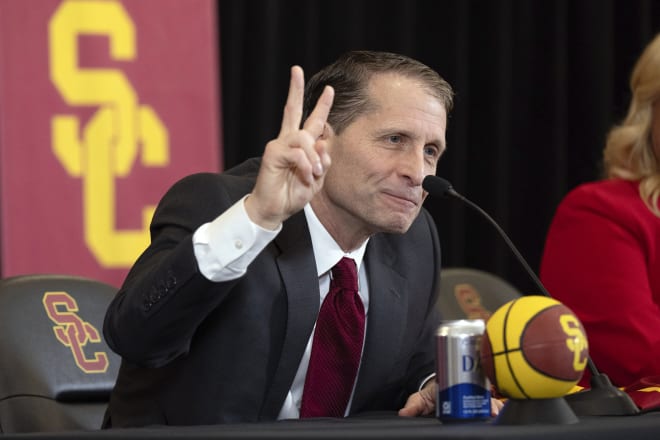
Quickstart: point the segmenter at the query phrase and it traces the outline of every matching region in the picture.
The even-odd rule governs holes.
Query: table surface
[[[102,431],[73,431],[53,433],[0,434],[0,439],[71,439],[75,440],[112,438],[123,439],[144,439],[157,438],[180,439],[214,439],[218,438],[255,439],[313,438],[324,439],[423,439],[427,438],[440,439],[551,439],[569,440],[574,439],[660,439],[660,411],[632,416],[612,416],[584,417],[574,424],[497,425],[491,420],[487,421],[453,424],[442,423],[433,417],[403,418],[390,413],[380,413],[345,419],[312,419],[269,422],[232,424],[212,426],[176,427],[150,427],[130,429],[117,429]]]

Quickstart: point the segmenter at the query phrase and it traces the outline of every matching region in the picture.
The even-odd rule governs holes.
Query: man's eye
[[[396,144],[401,143],[402,139],[403,138],[399,135],[392,135],[388,136],[388,142]]]
[[[439,153],[439,150],[434,146],[425,146],[424,151],[425,149],[425,154],[426,154],[433,157],[438,157]]]

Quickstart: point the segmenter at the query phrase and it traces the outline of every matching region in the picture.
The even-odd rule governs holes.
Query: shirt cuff
[[[282,224],[275,231],[265,229],[251,221],[244,207],[244,202],[246,195],[227,210],[211,222],[201,225],[193,235],[193,242],[194,252],[200,272],[209,280],[218,282],[231,280],[242,276],[246,271],[248,266],[256,257],[277,235],[282,230]]]
[[[435,379],[436,375],[436,373],[433,373],[423,379],[419,387],[418,391],[421,391],[429,382],[430,381]]]

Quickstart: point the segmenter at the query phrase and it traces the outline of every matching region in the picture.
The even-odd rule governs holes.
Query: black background
[[[219,0],[217,4],[223,137],[225,169],[262,152],[266,142],[277,135],[287,91],[290,66],[299,63],[309,76],[344,52],[355,49],[387,50],[413,56],[438,71],[456,91],[455,107],[448,121],[447,149],[437,172],[452,182],[455,189],[487,211],[503,227],[534,270],[538,271],[545,235],[558,202],[573,186],[599,178],[601,154],[608,128],[624,117],[630,97],[628,83],[632,66],[646,44],[660,31],[660,1],[656,0]],[[484,269],[505,277],[525,293],[538,292],[497,232],[472,210],[453,200],[429,200],[425,206],[434,214],[440,231],[444,266],[469,266]]]

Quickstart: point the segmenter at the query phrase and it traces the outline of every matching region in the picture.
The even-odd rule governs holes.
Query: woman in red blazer
[[[626,119],[610,131],[604,151],[605,179],[584,184],[572,190],[560,204],[549,230],[541,263],[541,279],[551,294],[573,310],[584,324],[588,337],[590,355],[600,370],[608,375],[615,385],[625,386],[645,376],[660,375],[660,208],[658,200],[660,195],[660,34],[646,48],[634,67],[630,83],[632,98]],[[587,374],[580,384],[589,385]]]

